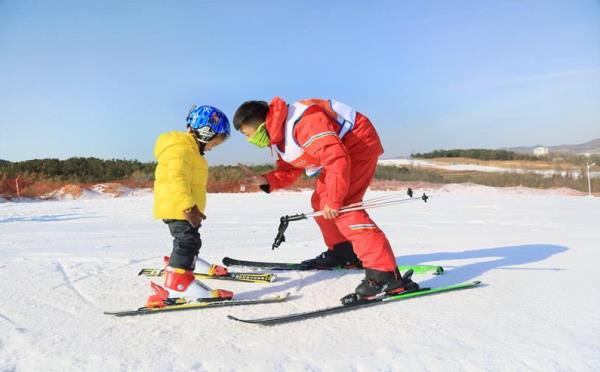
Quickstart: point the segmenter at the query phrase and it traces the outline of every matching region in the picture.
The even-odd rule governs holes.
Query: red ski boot
[[[196,256],[196,261],[195,259],[193,271],[196,272],[206,274],[213,276],[228,276],[228,270],[226,267],[214,264],[210,264],[210,263]],[[163,256],[163,261],[166,269],[167,265],[168,266],[170,258],[169,256]]]
[[[165,270],[165,283],[163,287],[151,281],[151,288],[154,290],[155,294],[148,297],[147,304],[148,307],[161,307],[165,306],[170,302],[176,302],[180,301],[184,302],[195,301],[218,301],[231,299],[233,296],[233,292],[221,289],[212,289],[195,279],[193,272],[188,270],[175,268],[167,266]]]

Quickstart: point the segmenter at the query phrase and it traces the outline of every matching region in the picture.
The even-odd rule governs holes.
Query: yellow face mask
[[[252,137],[247,138],[247,141],[251,143],[260,148],[262,148],[266,147],[270,144],[270,140],[268,134],[266,130],[266,124],[265,122],[261,123]]]

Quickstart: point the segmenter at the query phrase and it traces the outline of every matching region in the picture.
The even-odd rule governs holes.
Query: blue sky
[[[17,160],[47,157],[89,156],[151,160],[154,141],[161,132],[184,129],[186,113],[192,104],[212,104],[224,110],[231,119],[238,105],[247,99],[265,99],[280,96],[289,101],[308,97],[335,98],[368,115],[377,127],[389,157],[443,148],[499,147],[544,144],[582,143],[600,136],[600,1],[567,0],[471,1],[181,1],[54,1],[0,0],[0,159]],[[271,160],[268,150],[260,150],[246,143],[237,132],[233,138],[207,155],[210,164],[263,163]]]

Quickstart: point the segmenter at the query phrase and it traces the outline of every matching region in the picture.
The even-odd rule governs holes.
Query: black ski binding
[[[342,304],[347,306],[350,305],[354,304],[360,301],[356,293],[351,293],[341,298],[340,300]]]

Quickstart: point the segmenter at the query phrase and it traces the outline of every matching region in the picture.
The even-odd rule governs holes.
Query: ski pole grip
[[[295,215],[282,217],[283,220],[284,218],[288,221],[297,221],[305,219],[307,219],[306,215],[304,213],[300,213]]]

